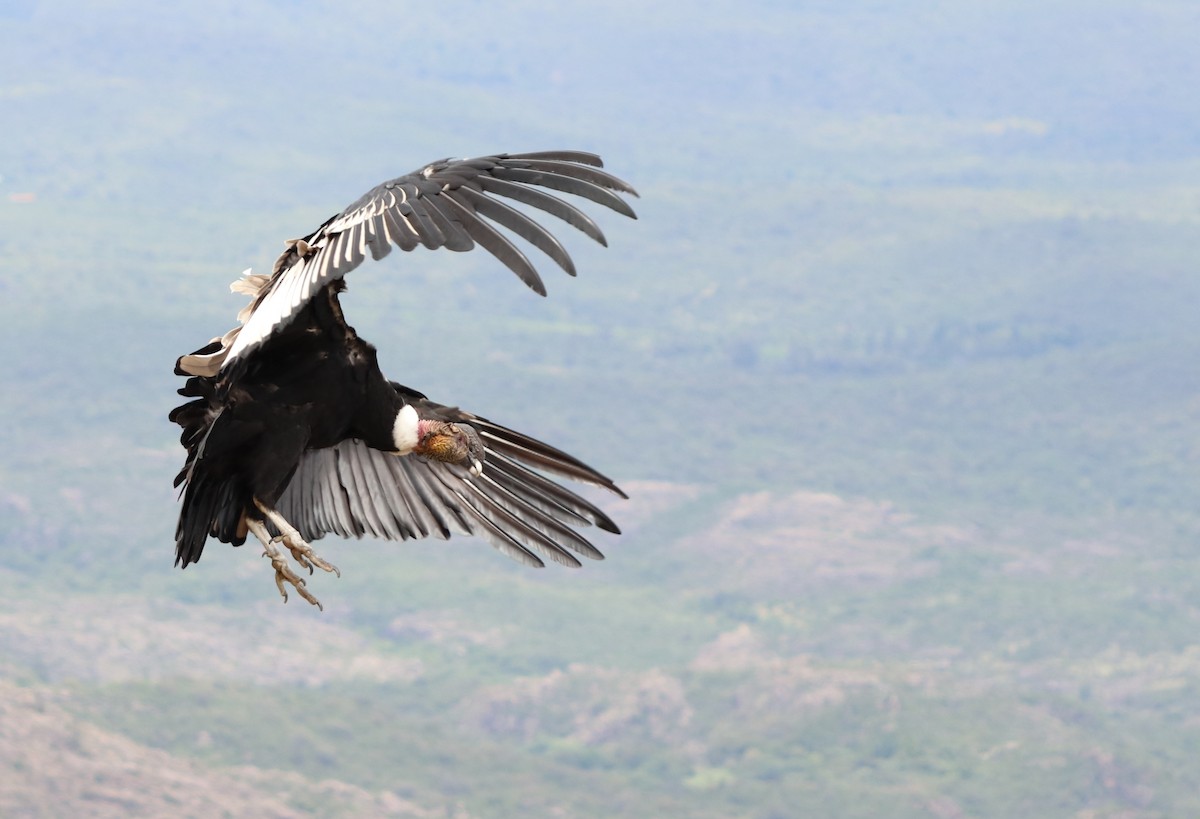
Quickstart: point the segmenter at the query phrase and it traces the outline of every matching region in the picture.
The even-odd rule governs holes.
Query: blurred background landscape
[[[910,2],[575,3],[183,2],[0,2],[0,641],[0,816],[797,817],[1164,817],[1200,815],[1200,275],[1199,8],[1191,2]],[[317,549],[343,571],[311,582],[326,611],[280,601],[258,550],[213,544],[188,572],[173,570],[174,478],[184,454],[165,415],[177,401],[173,361],[229,328],[243,301],[226,287],[248,265],[265,272],[286,239],[308,232],[371,186],[436,158],[552,148],[591,149],[640,191],[637,223],[599,212],[609,249],[553,224],[579,265],[579,280],[546,273],[549,299],[538,299],[484,252],[395,254],[352,275],[346,313],[394,379],[563,447],[617,479],[631,500],[601,499],[626,533],[596,540],[609,559],[579,571],[522,569],[480,542],[321,542]]]

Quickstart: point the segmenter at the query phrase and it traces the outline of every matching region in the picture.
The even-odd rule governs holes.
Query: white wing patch
[[[251,314],[236,338],[225,359],[227,363],[235,359],[247,348],[263,341],[270,336],[277,326],[283,323],[297,312],[302,304],[306,303],[318,289],[316,265],[311,264],[312,260],[322,260],[327,249],[323,239],[311,248],[317,253],[299,260],[280,277],[275,289],[269,289],[257,304],[253,306]]]
[[[238,313],[239,326],[232,329],[221,337],[212,339],[210,343],[220,342],[220,349],[213,353],[205,355],[191,354],[179,358],[179,368],[189,375],[211,377],[216,376],[224,364],[242,332],[247,321],[251,317],[254,303],[269,286],[271,277],[261,274],[254,274],[251,268],[247,268],[239,279],[230,284],[230,292],[248,295],[251,301]]]

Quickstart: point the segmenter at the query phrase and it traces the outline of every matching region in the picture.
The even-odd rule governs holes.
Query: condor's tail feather
[[[176,531],[176,565],[184,567],[199,560],[208,536],[237,545],[244,543],[246,535],[242,518],[246,491],[235,476],[222,476],[211,474],[202,457],[206,443],[221,420],[221,414],[215,403],[216,377],[193,375],[178,391],[180,395],[196,399],[176,407],[170,414],[168,419],[182,427],[180,441],[187,451],[185,464],[174,480],[174,486],[180,487],[183,500]],[[191,356],[209,354],[220,344],[214,341]],[[187,374],[177,362],[176,372],[181,375]]]
[[[243,519],[244,495],[236,480],[215,481],[201,471],[189,480],[184,490],[182,508],[176,531],[176,565],[184,568],[200,559],[206,540],[210,536],[237,546],[245,542],[246,536]]]

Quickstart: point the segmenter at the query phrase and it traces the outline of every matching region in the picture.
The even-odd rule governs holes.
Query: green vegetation
[[[0,802],[0,813],[93,814],[118,792],[129,816],[140,792],[182,793],[178,779],[126,782],[129,771],[181,770],[234,799],[228,781],[308,815],[841,817],[1199,816],[1200,573],[1198,152],[1196,10],[1186,3],[915,4],[902,16],[883,3],[780,3],[656,10],[612,0],[553,15],[531,4],[370,5],[370,20],[326,3],[176,5],[15,3],[0,10],[0,222],[0,418],[0,677],[31,693],[0,716],[0,759],[17,771],[58,771],[56,759],[98,761],[92,731],[127,741],[94,791],[30,784],[25,802]],[[214,545],[187,573],[170,570],[177,433],[164,420],[176,397],[172,361],[230,327],[242,298],[222,294],[243,267],[267,268],[284,240],[309,229],[376,181],[441,155],[558,146],[593,148],[642,192],[637,223],[602,216],[609,249],[563,234],[581,272],[574,282],[544,266],[551,298],[536,299],[482,253],[399,255],[353,274],[346,310],[395,379],[563,446],[627,485],[632,500],[611,505],[627,534],[599,542],[610,560],[579,572],[522,570],[473,542],[319,544],[344,574],[311,581],[327,612],[280,604],[257,551]],[[50,722],[40,697],[63,709],[46,759],[21,754]]]

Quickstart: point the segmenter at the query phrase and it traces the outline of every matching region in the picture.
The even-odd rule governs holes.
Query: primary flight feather
[[[236,328],[176,362],[176,373],[189,378],[179,394],[194,399],[174,409],[169,418],[180,425],[187,459],[175,482],[184,488],[176,538],[176,565],[198,561],[209,536],[240,546],[251,533],[262,542],[285,601],[289,584],[310,603],[320,605],[277,545],[282,544],[302,569],[338,571],[314,552],[310,543],[327,533],[397,539],[477,534],[519,562],[542,567],[543,557],[568,566],[580,566],[575,554],[599,560],[601,553],[572,527],[592,525],[614,533],[619,529],[603,511],[543,473],[597,485],[624,496],[610,479],[559,449],[464,410],[436,403],[419,392],[387,379],[378,368],[375,349],[346,324],[338,298],[346,274],[370,256],[378,260],[395,247],[464,250],[482,245],[538,294],[546,295],[542,279],[527,257],[498,226],[520,237],[574,276],[574,265],[559,240],[505,198],[562,219],[601,244],[607,243],[595,222],[573,204],[544,188],[584,198],[636,219],[621,194],[637,195],[629,185],[603,170],[599,156],[579,151],[548,151],[439,161],[376,187],[304,238],[289,241],[269,277],[249,273],[232,287],[252,297]]]

